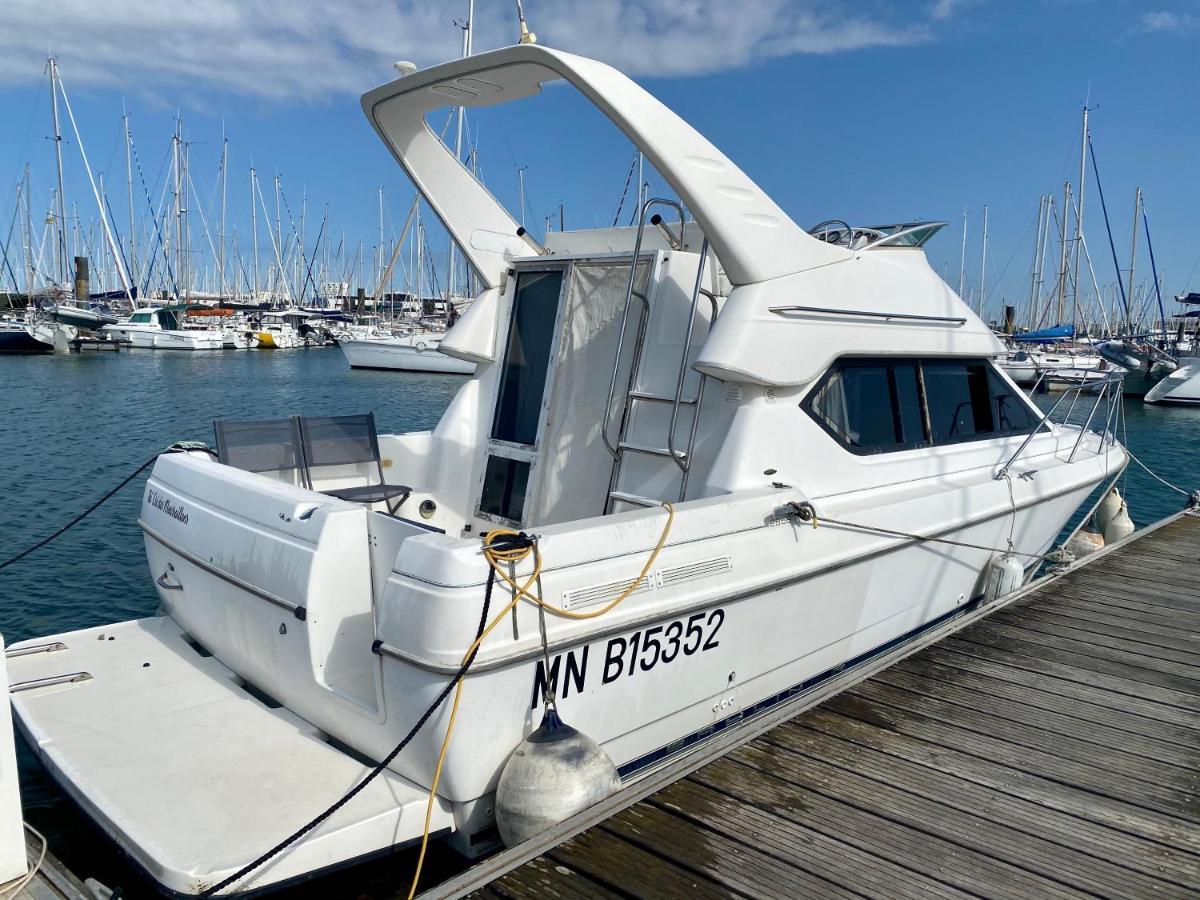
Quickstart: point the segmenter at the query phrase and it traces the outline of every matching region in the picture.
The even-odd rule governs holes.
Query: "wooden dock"
[[[935,897],[1054,898],[1088,896],[1198,897],[1200,887],[1200,518],[1182,513],[987,608],[980,608],[859,672],[847,672],[777,716],[756,724],[689,760],[680,760],[526,846],[506,851],[429,892],[429,896],[528,897]]]
[[[26,851],[30,869],[33,873],[26,884],[13,896],[11,900],[97,900],[86,886],[58,860],[48,848],[43,848],[39,839],[27,834]]]

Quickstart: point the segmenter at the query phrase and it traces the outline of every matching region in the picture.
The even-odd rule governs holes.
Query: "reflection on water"
[[[211,441],[212,418],[261,418],[292,414],[332,414],[374,411],[381,432],[424,430],[432,427],[462,381],[459,377],[351,371],[337,349],[270,352],[129,352],[63,357],[0,357],[0,383],[4,384],[0,438],[4,502],[0,504],[0,559],[54,530],[162,448],[179,439]],[[8,642],[153,614],[156,605],[138,526],[141,478],[60,540],[0,574],[0,628]],[[30,820],[50,836],[53,849],[78,871],[126,887],[126,896],[145,896],[150,890],[48,780],[22,748],[22,783]],[[1200,409],[1150,408],[1138,401],[1124,402],[1128,445],[1144,462],[1168,480],[1189,488],[1196,487],[1200,450]],[[412,854],[404,854],[319,881],[291,894],[315,897],[391,897],[406,890]],[[1184,499],[1131,466],[1124,489],[1136,524],[1143,525],[1180,508]],[[431,879],[459,864],[448,851],[437,849],[428,868]],[[280,822],[280,836],[299,823]]]

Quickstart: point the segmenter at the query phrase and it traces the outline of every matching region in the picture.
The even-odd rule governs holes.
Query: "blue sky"
[[[989,205],[988,297],[1026,301],[1038,196],[1077,179],[1080,108],[1090,89],[1093,135],[1122,266],[1126,264],[1134,186],[1143,187],[1158,265],[1170,293],[1200,288],[1200,197],[1196,161],[1200,143],[1200,103],[1194,63],[1200,32],[1200,0],[953,0],[819,4],[804,0],[733,4],[707,0],[527,0],[526,13],[544,43],[612,61],[695,125],[736,161],[803,226],[832,216],[859,224],[926,218],[952,221],[928,248],[933,264],[957,284],[962,210],[968,210],[968,286],[978,286],[982,206]],[[174,111],[181,111],[192,148],[192,174],[206,208],[214,190],[222,122],[230,139],[230,210],[243,236],[249,228],[247,170],[252,157],[269,195],[271,175],[279,173],[295,216],[303,193],[309,195],[310,246],[325,202],[330,205],[333,239],[362,240],[368,257],[377,239],[377,188],[384,185],[393,228],[402,221],[412,191],[361,115],[356,94],[392,77],[390,61],[409,57],[424,65],[455,55],[467,3],[360,0],[323,4],[205,0],[169,10],[131,0],[62,0],[52,15],[30,0],[10,0],[0,43],[0,111],[7,135],[0,147],[0,240],[7,233],[15,185],[27,160],[33,166],[35,204],[47,205],[53,174],[47,93],[41,82],[45,49],[56,52],[93,168],[106,172],[119,227],[125,222],[121,103],[129,106],[137,146],[151,191],[168,149]],[[565,89],[472,119],[484,180],[515,210],[518,165],[526,165],[531,231],[564,202],[568,228],[611,224],[633,148]],[[476,13],[476,50],[511,42],[515,30],[507,1],[480,0]],[[1114,278],[1090,170],[1086,232],[1101,285]],[[96,208],[71,139],[67,191],[88,219]],[[1138,270],[1149,274],[1143,243]],[[197,220],[192,243],[205,243]]]

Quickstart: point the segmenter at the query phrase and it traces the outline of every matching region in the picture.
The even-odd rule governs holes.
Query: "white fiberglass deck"
[[[230,670],[192,646],[171,618],[155,617],[75,632],[54,638],[64,649],[14,656],[8,660],[15,713],[30,744],[77,801],[162,885],[180,893],[197,894],[260,855],[338,799],[367,773],[368,767],[325,742],[317,729],[283,709],[272,709],[248,693]],[[299,842],[235,887],[240,891],[266,886],[401,844],[421,835],[427,792],[391,772],[384,772],[348,805]],[[28,682],[85,672],[89,678],[30,688]],[[450,815],[435,805],[432,827],[435,833],[450,826]]]

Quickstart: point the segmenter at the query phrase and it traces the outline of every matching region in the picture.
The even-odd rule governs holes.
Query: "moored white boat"
[[[0,318],[0,353],[9,354],[38,354],[55,352],[56,344],[53,333],[26,319]]]
[[[166,307],[148,307],[136,310],[126,319],[117,323],[103,326],[100,330],[135,349],[218,350],[224,347],[224,338],[219,330],[183,327],[179,319],[180,310]]]
[[[473,362],[452,357],[439,352],[440,345],[445,336],[446,332],[418,332],[412,334],[402,335],[342,338],[338,343],[348,362],[352,368],[469,375],[475,372],[476,366]]]
[[[1031,572],[1090,491],[1124,467],[1111,395],[1096,395],[1092,429],[1050,424],[995,364],[1003,346],[929,265],[922,247],[939,223],[807,234],[713,145],[622,73],[595,61],[526,43],[410,74],[363,97],[369,119],[451,233],[483,289],[440,346],[440,354],[475,366],[433,432],[375,435],[354,418],[248,426],[242,469],[197,451],[161,455],[146,486],[140,521],[162,614],[17,644],[9,675],[26,686],[11,697],[20,726],[46,767],[92,818],[165,888],[186,894],[264,889],[420,838],[428,827],[471,856],[496,847],[497,784],[510,756],[553,702],[566,720],[598,743],[626,782],[665,760],[968,607],[1003,570],[1010,589]],[[681,201],[648,200],[634,229],[551,233],[538,247],[425,124],[450,96],[469,107],[531,97],[555,79],[570,82],[641,150]],[[364,792],[263,867],[239,870],[344,795],[430,711],[432,716]],[[486,562],[504,528],[524,530],[511,565]],[[649,217],[685,205],[696,218],[658,231]],[[453,733],[446,689],[465,665]]]
[[[1144,396],[1144,401],[1149,404],[1200,405],[1200,359],[1187,360],[1175,370],[1157,382]]]
[[[252,330],[252,334],[256,347],[260,349],[292,349],[300,346],[301,342],[299,335],[296,329],[283,314],[275,312],[262,313],[260,321]]]

